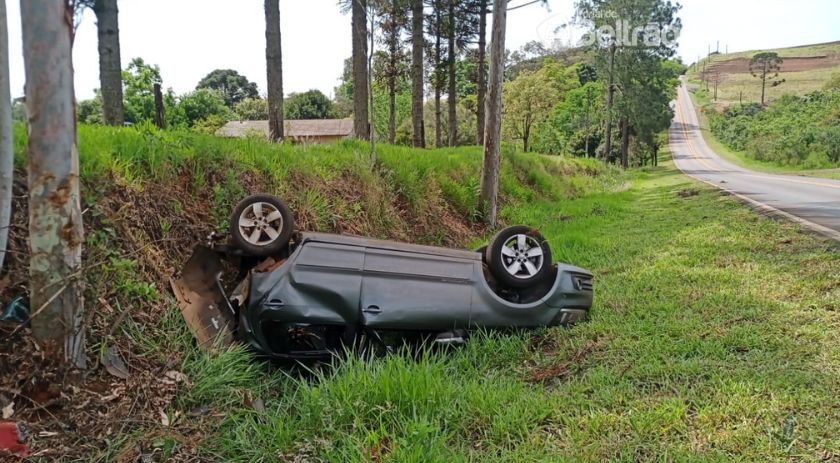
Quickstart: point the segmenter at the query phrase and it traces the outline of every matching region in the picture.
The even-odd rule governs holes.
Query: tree
[[[352,57],[344,59],[344,64],[342,74],[340,78],[340,84],[335,89],[334,111],[337,118],[347,118],[352,116],[353,110],[353,88],[352,65]]]
[[[155,107],[153,90],[154,84],[162,84],[162,80],[159,66],[148,64],[140,57],[131,60],[122,77],[125,86],[124,99],[126,119],[130,122],[135,123],[154,119]]]
[[[424,97],[424,31],[424,23],[423,0],[410,0],[411,4],[412,18],[411,34],[412,36],[412,61],[411,65],[412,99],[412,143],[414,147],[425,147],[425,137],[423,107]]]
[[[349,0],[351,4],[352,52],[353,98],[354,130],[357,139],[370,140],[369,110],[369,94],[367,86],[369,78],[368,74],[367,15],[368,5],[366,0]]]
[[[213,118],[213,119],[226,121],[231,115],[230,111],[222,97],[217,91],[205,88],[201,88],[180,97],[178,104],[183,113],[187,125],[191,127],[195,126],[198,122]]]
[[[103,114],[103,122],[108,125],[122,126],[124,122],[123,93],[120,48],[120,38],[118,20],[118,9],[117,0],[94,0],[93,9],[97,19],[97,26],[100,78],[101,95]]]
[[[486,80],[487,76],[486,55],[486,28],[488,4],[487,0],[479,0],[480,5],[479,14],[478,51],[477,90],[476,105],[477,123],[476,144],[481,145],[484,141],[486,93]]]
[[[449,137],[449,146],[454,147],[457,143],[457,113],[456,72],[456,30],[458,23],[458,19],[456,16],[456,2],[459,0],[447,0],[448,12],[448,22],[447,27],[448,45],[447,74],[448,88],[447,92]]]
[[[64,0],[28,0],[21,2],[21,13],[24,57],[26,76],[26,100],[29,118],[28,155],[29,159],[30,267],[30,305],[33,309],[31,324],[33,333],[46,355],[57,362],[80,368],[86,365],[85,350],[83,282],[81,272],[82,244],[84,240],[80,202],[79,162],[77,145],[71,48],[72,24],[66,19],[73,16],[71,6]]]
[[[374,54],[373,78],[377,80],[383,81],[387,89],[389,101],[388,110],[388,125],[387,130],[389,143],[393,144],[396,136],[397,113],[396,104],[397,94],[402,88],[406,81],[409,64],[409,58],[402,46],[401,39],[402,32],[407,26],[406,4],[405,0],[372,0],[371,4],[380,15],[379,28],[382,32],[385,51]]]
[[[436,148],[442,147],[442,122],[441,99],[444,77],[442,61],[443,53],[442,40],[441,40],[444,29],[441,11],[442,7],[441,0],[432,0],[432,6],[434,15],[430,16],[430,22],[429,29],[432,35],[435,39],[434,48],[429,57],[433,60],[431,68],[431,81],[434,91],[434,105],[435,109],[434,114],[434,144]]]
[[[491,48],[491,62],[488,86],[488,97],[486,114],[483,161],[481,176],[478,210],[482,213],[484,221],[491,226],[495,226],[496,222],[499,181],[502,107],[502,85],[504,74],[505,39],[507,8],[507,0],[494,0]]]
[[[5,0],[0,0],[0,272],[2,272],[8,241],[8,233],[11,220],[11,210],[13,190],[13,145],[11,97],[10,95],[8,33]]]
[[[508,133],[522,140],[524,152],[530,151],[530,142],[534,127],[547,120],[552,111],[568,91],[579,86],[576,69],[572,67],[563,67],[548,57],[543,67],[537,71],[523,70],[516,79],[505,84],[505,93],[504,97],[505,109],[505,121],[504,125]]]
[[[561,102],[555,106],[550,117],[546,123],[546,130],[537,135],[541,135],[534,145],[539,152],[552,153],[569,152],[574,155],[588,157],[595,155],[595,149],[600,142],[601,122],[603,115],[604,101],[600,97],[603,93],[603,83],[598,81],[591,81],[582,86],[568,91]]]
[[[634,135],[636,122],[632,116],[635,108],[646,103],[638,97],[649,92],[641,90],[646,86],[657,87],[661,84],[658,79],[647,78],[647,73],[661,66],[662,61],[673,56],[676,51],[676,36],[682,24],[676,14],[681,6],[668,0],[578,0],[576,16],[597,33],[591,47],[594,52],[596,65],[600,74],[607,76],[604,139],[603,156],[607,159],[613,158],[612,141],[612,121],[615,116],[624,124],[620,127],[628,137]],[[623,159],[628,158],[629,143],[622,143],[619,156]],[[619,30],[615,29],[616,23],[615,18],[621,18]]]
[[[103,124],[103,109],[101,99],[101,93],[98,91],[93,99],[80,101],[77,105],[77,122],[84,124]]]
[[[761,104],[765,105],[765,90],[769,78],[771,87],[775,87],[785,82],[785,79],[778,80],[774,80],[779,74],[783,60],[776,52],[762,52],[753,56],[750,62],[749,67],[751,74],[761,80]]]
[[[273,141],[278,141],[284,139],[284,108],[282,56],[279,0],[265,0],[264,4],[266,24],[266,52],[269,122],[269,138]]]
[[[201,79],[196,88],[197,89],[212,89],[220,93],[227,107],[232,108],[238,103],[247,98],[259,98],[259,91],[256,83],[249,81],[246,77],[231,69],[216,69]]]
[[[287,119],[327,119],[332,117],[332,103],[329,98],[317,89],[313,89],[303,93],[294,93],[289,96],[285,103],[285,115]]]
[[[262,98],[246,98],[238,103],[234,108],[234,111],[237,117],[241,120],[268,120],[268,108],[267,101]]]

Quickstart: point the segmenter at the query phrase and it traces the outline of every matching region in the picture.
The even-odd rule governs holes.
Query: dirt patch
[[[689,188],[685,189],[682,189],[677,192],[677,196],[681,198],[687,198],[697,196],[699,195],[699,190],[695,188]]]
[[[531,369],[526,380],[531,383],[547,383],[564,379],[582,368],[582,363],[587,356],[601,347],[601,341],[597,338],[589,341],[574,354],[569,360],[549,363],[548,365],[543,365],[537,366]],[[539,347],[544,353],[552,350],[554,346],[545,344]]]
[[[787,72],[798,72],[829,68],[840,66],[840,55],[820,55],[822,56],[799,57],[784,57],[781,67],[782,73]],[[749,74],[750,58],[735,58],[727,60],[713,63],[707,68],[706,72],[699,72],[700,75],[703,79],[708,74],[711,78],[714,73],[727,74]]]
[[[159,326],[168,309],[165,297],[147,298],[123,287],[133,282],[151,285],[159,295],[166,292],[168,278],[194,245],[206,237],[213,202],[212,189],[196,190],[188,168],[182,174],[165,182],[144,184],[141,188],[125,185],[117,178],[103,179],[95,185],[83,185],[86,196],[83,218],[88,240],[83,261],[86,279],[86,315],[89,368],[86,372],[69,371],[50,362],[33,339],[28,327],[6,322],[0,324],[0,390],[0,408],[13,403],[12,421],[26,423],[33,459],[42,461],[90,459],[104,448],[106,442],[138,429],[153,429],[161,426],[161,411],[166,409],[187,380],[177,369],[181,363],[180,353],[173,351],[168,359],[147,356],[117,325],[129,319],[148,328]],[[28,224],[27,193],[24,181],[17,181],[14,188],[14,204],[7,265],[0,279],[0,304],[5,304],[19,296],[26,297],[28,280]],[[98,364],[100,349],[107,346],[126,363],[129,375],[127,379],[115,377]],[[133,263],[117,276],[112,269],[117,261]],[[195,453],[195,445],[183,445],[184,455]],[[16,178],[25,179],[24,172],[16,172]]]

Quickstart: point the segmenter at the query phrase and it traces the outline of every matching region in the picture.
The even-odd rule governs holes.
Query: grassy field
[[[840,179],[840,169],[810,169],[803,165],[781,165],[757,160],[749,156],[744,152],[732,149],[717,139],[710,129],[708,117],[705,111],[710,110],[710,101],[708,93],[699,91],[694,83],[690,93],[695,108],[698,112],[701,131],[705,141],[713,150],[723,158],[732,163],[746,168],[761,172],[785,174],[790,174],[835,179]]]
[[[726,54],[713,55],[700,61],[699,65],[690,67],[686,77],[690,82],[699,84],[702,79],[702,74],[705,64],[710,81],[709,90],[713,94],[713,81],[719,78],[718,99],[712,103],[719,109],[741,101],[747,103],[760,101],[761,89],[760,81],[751,75],[748,69],[748,63],[752,56],[759,52],[766,51],[776,52],[787,61],[782,64],[779,78],[785,79],[785,83],[773,88],[768,87],[766,91],[766,101],[772,101],[786,94],[803,95],[816,90],[821,90],[827,81],[834,75],[840,73],[840,42],[770,50],[757,50]],[[715,76],[715,71],[719,72],[719,77]]]
[[[539,224],[559,259],[595,270],[597,299],[590,321],[573,328],[507,335],[486,333],[452,353],[427,353],[415,358],[405,354],[370,360],[350,359],[306,375],[254,364],[239,348],[215,356],[190,352],[183,365],[191,383],[170,412],[206,405],[222,418],[200,448],[204,455],[227,461],[609,461],[826,461],[840,457],[840,343],[835,333],[840,326],[840,254],[835,246],[803,233],[796,226],[763,218],[715,191],[688,180],[667,163],[662,167],[633,173],[631,189],[593,194],[569,200],[538,200],[509,213],[510,221]],[[162,440],[165,451],[177,451],[177,437]],[[265,401],[265,410],[245,405],[255,396]],[[145,439],[145,431],[130,437],[129,442]]]

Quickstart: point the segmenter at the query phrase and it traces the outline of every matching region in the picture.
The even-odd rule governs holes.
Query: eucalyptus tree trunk
[[[281,141],[284,137],[284,103],[282,57],[279,0],[265,0],[264,6],[265,10],[266,30],[265,34],[266,38],[267,89],[269,120],[269,137],[271,141]]]
[[[368,80],[367,19],[367,0],[351,0],[352,6],[352,66],[353,82],[354,132],[357,138],[365,140],[370,140],[370,128],[368,108],[369,98],[367,84]]]
[[[486,80],[486,39],[487,13],[487,0],[481,0],[479,22],[478,53],[477,88],[477,104],[476,108],[477,118],[477,122],[476,145],[482,145],[484,140],[485,116]]]
[[[412,60],[411,69],[412,91],[412,111],[413,147],[425,147],[425,134],[423,109],[424,99],[424,32],[423,34],[424,24],[423,0],[411,0],[412,18]]]
[[[507,6],[507,0],[494,0],[490,68],[487,100],[484,145],[484,156],[481,177],[479,208],[486,223],[491,226],[496,226],[497,206],[499,183],[501,129],[502,107],[502,89],[504,69],[505,41]]]
[[[30,250],[30,305],[33,311],[31,322],[33,333],[48,357],[79,368],[85,368],[83,312],[83,280],[81,274],[81,258],[83,234],[80,194],[79,163],[76,137],[73,74],[71,52],[72,14],[66,0],[21,0],[23,47],[26,76],[26,101],[29,118],[28,166]]]
[[[456,25],[455,10],[455,2],[458,0],[448,0],[448,48],[448,61],[447,65],[448,69],[448,115],[449,137],[449,146],[453,147],[457,145],[457,116],[456,107],[457,103],[456,86],[456,62],[455,29]]]
[[[8,38],[8,33],[5,0],[0,0],[0,273],[3,268],[8,241],[8,235],[11,218],[11,208],[13,185],[13,143],[11,107]]]
[[[103,122],[109,125],[122,126],[124,122],[123,93],[122,85],[119,28],[118,23],[118,11],[117,0],[96,0],[93,7],[97,20],[100,81],[102,100]]]

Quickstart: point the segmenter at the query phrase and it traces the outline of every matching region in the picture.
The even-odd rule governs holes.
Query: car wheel
[[[262,257],[276,254],[287,246],[292,235],[295,227],[293,214],[287,204],[273,195],[258,194],[248,197],[238,204],[231,215],[230,222],[230,233],[235,245],[247,253],[255,256]]]
[[[519,289],[534,286],[542,282],[549,274],[552,261],[550,248],[544,237],[535,229],[525,226],[513,226],[500,231],[490,242],[485,252],[485,261],[498,281],[507,286]]]

